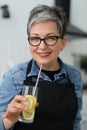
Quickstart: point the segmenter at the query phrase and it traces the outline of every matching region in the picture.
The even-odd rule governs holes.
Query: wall
[[[7,4],[9,6],[9,10],[11,15],[10,19],[6,19],[2,18],[2,11],[0,8],[0,81],[2,78],[3,73],[11,67],[20,62],[22,62],[31,58],[31,56],[29,52],[27,38],[26,29],[29,12],[36,4],[40,4],[45,3],[43,4],[53,5],[53,0],[30,0],[0,0],[0,6]]]
[[[25,0],[4,0],[0,0],[0,6],[5,5],[3,4],[8,4],[11,15],[10,19],[3,19],[2,16],[2,11],[0,8],[0,81],[2,78],[2,76],[4,72],[14,65],[27,60],[31,58],[31,55],[30,55],[28,46],[26,30],[26,26],[29,13],[29,12],[36,4],[40,4],[44,3],[45,4],[52,5],[54,4],[54,0],[31,0],[33,1]],[[87,39],[85,38],[68,36],[67,43],[67,45],[64,51],[62,51],[60,55],[64,60],[66,62],[70,64],[75,65],[75,59],[73,56],[73,54],[87,54],[86,47],[87,49]],[[86,9],[87,1],[85,0],[71,0],[71,9],[70,13],[71,19],[71,23],[76,26],[87,32],[87,25],[86,27],[87,19],[87,13]]]
[[[70,20],[72,24],[86,32],[87,32],[87,12],[86,14],[87,10],[87,0],[71,0],[71,9],[70,16]]]

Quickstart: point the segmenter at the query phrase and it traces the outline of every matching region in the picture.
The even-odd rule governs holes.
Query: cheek
[[[29,49],[32,56],[34,55],[37,49],[36,47],[30,46],[29,45]]]
[[[53,48],[53,54],[52,52],[53,57],[56,57],[54,58],[58,57],[61,51],[61,46],[57,45]]]
[[[29,48],[30,52],[33,52],[35,49],[33,46],[29,45]]]
[[[57,45],[57,46],[54,47],[53,50],[55,54],[59,54],[60,50],[61,52],[61,47]]]

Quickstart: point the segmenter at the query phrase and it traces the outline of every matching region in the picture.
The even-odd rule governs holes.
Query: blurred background
[[[27,26],[27,22],[29,14],[29,12],[32,8],[38,4],[42,4],[43,3],[51,6],[52,5],[59,5],[63,7],[67,15],[68,22],[67,35],[66,33],[67,39],[67,45],[64,51],[62,52],[61,52],[60,56],[64,61],[65,62],[74,66],[75,66],[80,69],[82,75],[83,85],[83,101],[82,118],[83,116],[82,123],[82,130],[86,130],[87,128],[87,91],[87,43],[87,0],[31,0],[33,1],[25,0],[0,0],[0,82],[1,82],[4,72],[6,71],[15,65],[21,62],[23,62],[30,59],[31,57],[28,46],[27,35],[26,30]]]

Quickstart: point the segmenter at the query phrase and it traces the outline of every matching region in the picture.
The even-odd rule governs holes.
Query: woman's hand
[[[21,102],[26,101],[26,98],[24,96],[18,95],[16,96],[15,96],[13,100],[12,100],[10,104],[9,103],[6,111],[6,112],[2,115],[5,128],[6,128],[6,130],[11,128],[18,120],[18,117],[19,113],[25,110],[27,110],[27,107],[22,104]]]

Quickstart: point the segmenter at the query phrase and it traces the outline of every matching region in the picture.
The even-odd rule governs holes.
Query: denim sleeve
[[[2,114],[5,113],[6,109],[8,105],[11,101],[15,95],[16,91],[16,86],[15,88],[14,82],[12,78],[10,73],[9,72],[4,75],[2,83],[0,85],[0,130],[4,130],[3,119],[2,118]]]
[[[1,115],[0,116],[0,130],[5,130],[3,123],[3,121]]]
[[[6,110],[8,105],[14,97],[14,96],[19,95],[23,87],[23,82],[26,76],[26,70],[28,62],[26,63],[20,64],[11,69],[7,72],[4,74],[3,79],[0,85],[0,130],[4,130],[2,115],[4,113],[5,113]],[[13,128],[9,129],[11,130]]]
[[[78,102],[78,109],[77,113],[73,127],[73,130],[81,130],[81,123],[82,117],[81,117],[82,103],[82,80],[80,72],[77,72],[76,78],[74,78],[75,88],[75,90]]]
[[[79,108],[75,119],[74,125],[74,129],[72,130],[81,130],[81,126],[80,122],[82,118],[81,117],[81,108],[82,100],[80,99],[78,99]]]

